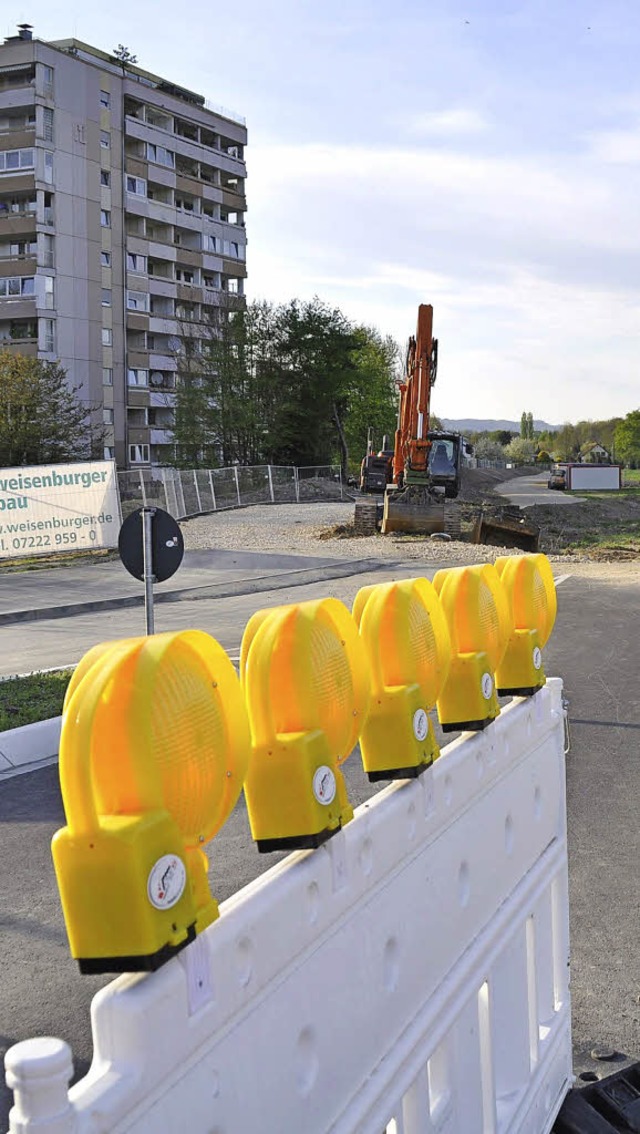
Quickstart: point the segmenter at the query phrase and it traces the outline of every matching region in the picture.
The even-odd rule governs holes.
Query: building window
[[[44,157],[44,178],[46,184],[53,184],[53,153],[45,150]]]
[[[147,267],[147,260],[145,256],[137,253],[127,253],[127,270],[139,273],[146,273]]]
[[[48,96],[53,93],[54,71],[53,67],[46,65],[42,65],[43,88],[44,94]]]
[[[175,168],[175,156],[173,152],[161,146],[155,144],[147,143],[146,150],[146,155],[148,160],[171,168]]]
[[[111,252],[107,251],[101,251],[101,265],[104,267],[111,267]]]
[[[126,192],[133,194],[143,196],[147,196],[147,183],[144,179],[126,175]]]
[[[104,90],[100,90],[100,106],[106,109],[109,109],[111,105],[111,97],[109,92]]]
[[[111,215],[110,211],[106,210],[101,210],[100,215],[100,222],[102,227],[109,228],[111,227]]]
[[[53,142],[54,138],[54,112],[52,108],[45,107],[43,110],[43,137],[45,141]]]
[[[113,386],[113,369],[108,367],[103,367],[102,372],[102,381],[103,385],[108,386]]]
[[[100,146],[106,149],[110,148],[111,142],[111,136],[109,131],[100,130]]]
[[[103,288],[102,293],[101,303],[103,307],[111,307],[112,303],[112,294],[111,289]]]
[[[149,444],[139,444],[137,445],[129,445],[129,459],[131,463],[149,463]]]
[[[10,277],[8,278],[0,278],[0,298],[13,298],[29,297],[35,295],[35,277]]]
[[[112,346],[112,330],[109,328],[104,328],[103,326],[101,333],[101,340],[103,346]]]
[[[217,238],[214,236],[209,234],[205,234],[203,238],[205,251],[216,252],[217,250]]]
[[[148,384],[148,369],[133,368],[129,368],[127,372],[127,381],[129,386],[136,387],[146,387]]]
[[[55,353],[55,321],[52,319],[42,319],[43,329],[43,336],[42,340],[43,344],[42,349],[48,353]]]
[[[114,446],[104,446],[104,459],[109,460],[114,459]]]
[[[106,170],[100,170],[100,182],[102,186],[106,187],[110,187],[111,183],[111,176],[110,171]]]
[[[109,425],[114,423],[114,412],[113,408],[107,407],[103,407],[103,424]]]
[[[42,234],[43,246],[43,266],[49,268],[53,268],[55,263],[55,237],[49,234]]]
[[[149,305],[149,297],[148,293],[143,293],[135,291],[127,291],[127,308],[130,310],[141,311],[145,312],[148,311]]]
[[[44,305],[46,309],[54,309],[54,280],[52,276],[44,276]]]
[[[177,281],[187,284],[193,284],[194,280],[194,274],[191,270],[183,269],[176,269],[175,277]]]
[[[0,152],[0,172],[10,172],[34,167],[34,149],[25,149],[23,150],[11,150]]]

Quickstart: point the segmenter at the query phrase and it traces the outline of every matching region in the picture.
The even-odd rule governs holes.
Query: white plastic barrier
[[[7,1079],[15,1094],[10,1133],[83,1134],[349,1134],[547,1134],[571,1081],[566,825],[561,681],[554,679],[531,700],[514,700],[484,733],[459,737],[420,780],[395,784],[358,809],[354,821],[318,851],[294,854],[222,905],[221,918],[178,957],[154,975],[120,977],[93,1001],[94,1062],[88,1076],[67,1093],[71,1064],[69,1047],[58,1040],[31,1040],[17,1045],[6,1054]]]

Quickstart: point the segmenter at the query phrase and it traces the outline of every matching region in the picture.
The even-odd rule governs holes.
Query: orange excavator
[[[393,478],[385,493],[382,532],[400,531],[427,533],[444,531],[444,492],[435,489],[430,468],[430,452],[432,444],[429,434],[431,391],[437,375],[438,344],[433,335],[433,307],[422,303],[419,307],[416,335],[409,340],[404,381],[399,384],[400,405],[393,460]]]

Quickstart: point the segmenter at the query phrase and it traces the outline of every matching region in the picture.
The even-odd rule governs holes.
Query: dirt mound
[[[458,500],[463,503],[480,503],[484,500],[492,497],[496,485],[519,476],[530,474],[535,470],[529,467],[507,469],[463,468],[461,472],[461,488]]]

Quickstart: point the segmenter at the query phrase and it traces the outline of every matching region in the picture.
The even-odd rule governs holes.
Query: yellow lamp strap
[[[283,611],[291,609],[291,605],[284,605],[263,609],[254,613],[247,624],[244,631],[241,646],[239,668],[241,682],[244,684],[249,652],[256,636],[261,627],[266,620]]]

